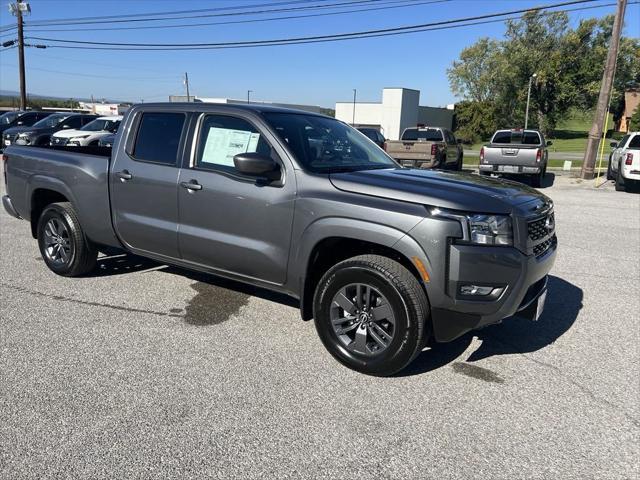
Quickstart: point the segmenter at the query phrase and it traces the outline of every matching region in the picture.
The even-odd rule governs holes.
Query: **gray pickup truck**
[[[499,130],[495,132],[489,144],[483,146],[480,151],[479,170],[481,175],[499,174],[520,175],[526,175],[531,177],[533,187],[540,187],[546,174],[548,159],[548,148],[553,142],[547,142],[541,132],[534,130],[511,129],[513,130]]]
[[[95,147],[8,147],[3,157],[7,195],[1,199],[8,214],[29,221],[47,267],[64,276],[86,276],[95,268],[98,252],[123,251],[186,268],[220,275],[299,298],[302,319],[314,319],[318,335],[331,354],[348,367],[372,375],[391,375],[408,365],[428,342],[448,342],[473,329],[498,322],[517,313],[536,319],[544,303],[548,275],[557,253],[552,201],[526,185],[468,174],[403,168],[359,132],[339,121],[322,115],[257,105],[147,104],[133,106],[125,116],[112,150]]]

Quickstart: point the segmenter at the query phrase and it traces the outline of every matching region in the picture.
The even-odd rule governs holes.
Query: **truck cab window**
[[[196,168],[212,169],[232,172],[236,172],[233,157],[240,153],[259,153],[265,156],[271,156],[271,147],[257,129],[245,120],[235,117],[220,115],[207,115],[202,122],[198,139],[198,147],[195,162]]]
[[[159,163],[170,165],[176,165],[178,148],[186,116],[182,113],[148,112],[142,113],[133,151],[133,157],[137,160]]]

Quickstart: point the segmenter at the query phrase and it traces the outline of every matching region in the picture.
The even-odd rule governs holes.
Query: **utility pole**
[[[24,47],[23,22],[23,12],[30,13],[30,5],[22,0],[17,0],[16,3],[9,4],[9,8],[12,14],[17,17],[18,52],[19,67],[20,99],[20,109],[25,110],[27,106],[26,81],[25,76]]]
[[[184,83],[186,87],[187,98],[187,102],[190,102],[190,98],[189,83],[188,74],[189,73],[185,72],[184,77]]]
[[[532,80],[537,77],[537,73],[534,73],[530,76],[529,81],[527,100],[526,107],[525,119],[524,130],[526,130],[528,126],[528,120],[529,110],[531,91],[532,84]]]
[[[247,90],[247,104],[251,103],[250,102],[250,95],[252,92],[252,90]]]
[[[627,0],[618,0],[616,13],[614,21],[612,35],[606,60],[598,101],[594,118],[593,124],[589,132],[587,144],[581,172],[581,179],[593,179],[598,146],[603,136],[603,126],[608,110],[615,71],[621,31],[623,24]]]
[[[352,126],[356,125],[355,124],[355,119],[356,103],[357,89],[353,89],[353,102],[352,121]]]

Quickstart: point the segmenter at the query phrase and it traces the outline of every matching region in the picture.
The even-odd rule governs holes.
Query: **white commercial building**
[[[452,129],[454,113],[453,106],[445,108],[419,106],[420,93],[418,90],[403,88],[384,88],[382,94],[382,102],[371,103],[355,102],[336,102],[335,113],[336,118],[350,124],[378,128],[387,139],[398,140],[402,132],[406,128],[421,124]]]

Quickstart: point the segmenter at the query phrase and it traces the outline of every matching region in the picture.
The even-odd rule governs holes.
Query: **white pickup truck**
[[[640,132],[629,132],[618,143],[614,142],[610,143],[613,148],[610,156],[606,179],[615,180],[615,189],[618,191],[624,191],[627,186],[633,183],[636,184],[640,183]]]

